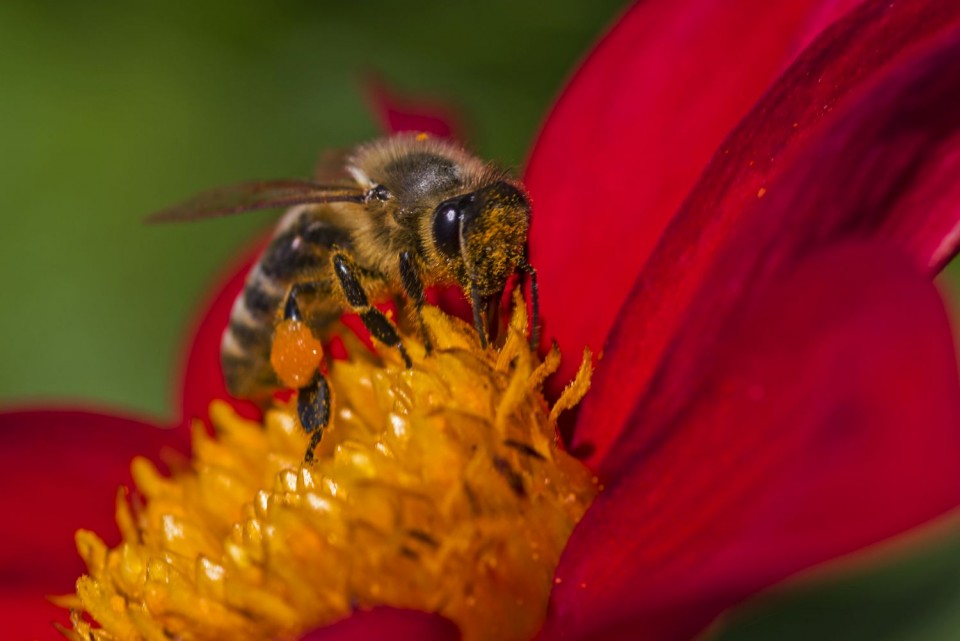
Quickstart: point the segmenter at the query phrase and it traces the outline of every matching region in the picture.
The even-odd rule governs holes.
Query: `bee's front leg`
[[[371,304],[360,281],[361,270],[346,253],[339,251],[332,255],[333,270],[345,298],[352,311],[358,314],[368,331],[379,341],[398,350],[408,368],[412,368],[412,362],[405,348],[400,339],[399,333],[395,326],[381,311]]]
[[[539,294],[537,272],[529,262],[522,263],[519,268],[521,278],[519,284],[522,293],[523,286],[523,276],[529,275],[531,282],[531,305],[532,311],[530,344],[532,349],[535,350],[539,348],[539,333],[540,329],[539,324]]]
[[[416,319],[422,338],[425,350],[428,355],[432,350],[432,344],[425,324],[423,320],[422,311],[425,301],[424,287],[420,275],[419,265],[410,251],[403,251],[399,257],[399,269],[404,290],[409,300],[413,301],[415,310]]]

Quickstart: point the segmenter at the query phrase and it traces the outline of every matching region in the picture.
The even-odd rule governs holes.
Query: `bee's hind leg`
[[[332,260],[333,269],[345,298],[352,311],[356,312],[371,335],[381,342],[398,350],[407,368],[412,368],[412,362],[400,338],[398,331],[392,322],[378,309],[370,303],[360,281],[360,269],[344,252],[338,251],[333,255]]]
[[[330,419],[331,397],[330,387],[325,378],[318,370],[310,384],[298,390],[297,401],[297,410],[299,419],[304,430],[311,438],[304,457],[304,462],[311,462],[314,457],[314,450],[320,442]]]
[[[330,421],[331,409],[331,393],[328,382],[318,369],[309,383],[297,390],[297,411],[299,420],[303,429],[311,438],[304,456],[304,462],[310,463],[314,458],[314,451],[321,440],[324,432]],[[302,314],[297,300],[298,296],[311,289],[312,283],[296,283],[291,287],[283,308],[283,320],[288,321],[302,321]]]

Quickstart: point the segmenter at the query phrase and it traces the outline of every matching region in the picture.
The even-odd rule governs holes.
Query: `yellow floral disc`
[[[351,360],[334,362],[328,375],[333,393],[333,418],[311,464],[302,463],[307,442],[292,405],[271,408],[262,425],[239,418],[223,401],[212,404],[213,437],[198,423],[193,431],[193,458],[163,477],[145,458],[133,462],[137,493],[118,495],[117,516],[123,541],[111,550],[92,531],[77,532],[77,546],[89,570],[77,583],[76,594],[58,601],[73,610],[73,628],[63,633],[74,641],[290,639],[348,616],[353,610],[385,605],[438,613],[459,624],[466,640],[531,638],[542,622],[556,564],[569,535],[597,490],[588,470],[558,447],[554,417],[539,390],[560,359],[555,349],[541,364],[525,342],[527,314],[518,304],[502,347],[481,350],[474,329],[430,307],[423,311],[436,348],[428,356],[412,332],[402,338],[414,362],[408,370],[392,350],[373,355],[351,341]],[[589,356],[556,409],[576,404],[589,387]]]

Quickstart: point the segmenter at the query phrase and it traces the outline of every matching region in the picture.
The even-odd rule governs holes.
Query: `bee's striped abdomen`
[[[237,298],[232,308],[228,327],[224,333],[221,348],[221,362],[228,390],[232,395],[245,398],[263,397],[280,386],[269,360],[275,322],[289,287],[296,282],[312,282],[327,278],[330,249],[335,246],[347,248],[351,245],[348,233],[325,220],[318,220],[308,208],[290,212],[280,224],[274,237],[248,275],[242,293]],[[340,316],[339,305],[329,296],[315,301],[306,318],[316,332]]]

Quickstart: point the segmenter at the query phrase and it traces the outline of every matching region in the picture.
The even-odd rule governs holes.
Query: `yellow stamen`
[[[123,541],[111,550],[93,532],[77,532],[77,546],[89,572],[78,580],[76,595],[59,601],[75,609],[66,636],[77,641],[200,639],[262,640],[289,639],[344,618],[355,609],[384,605],[439,613],[460,625],[464,639],[521,639],[533,637],[544,616],[554,569],[568,536],[596,492],[590,472],[557,446],[555,414],[577,403],[589,385],[589,353],[574,383],[550,412],[539,387],[560,360],[555,348],[541,364],[526,343],[527,313],[518,304],[501,349],[481,350],[473,328],[430,307],[423,311],[436,349],[428,356],[413,334],[403,336],[414,365],[408,370],[390,350],[375,356],[352,344],[351,360],[333,363],[328,374],[334,395],[334,417],[310,465],[301,463],[308,439],[298,425],[294,405],[278,405],[267,412],[263,424],[245,421],[220,401],[210,407],[215,437],[198,424],[193,431],[193,459],[165,477],[143,458],[132,464],[137,491],[133,501],[121,491],[116,514]]]

